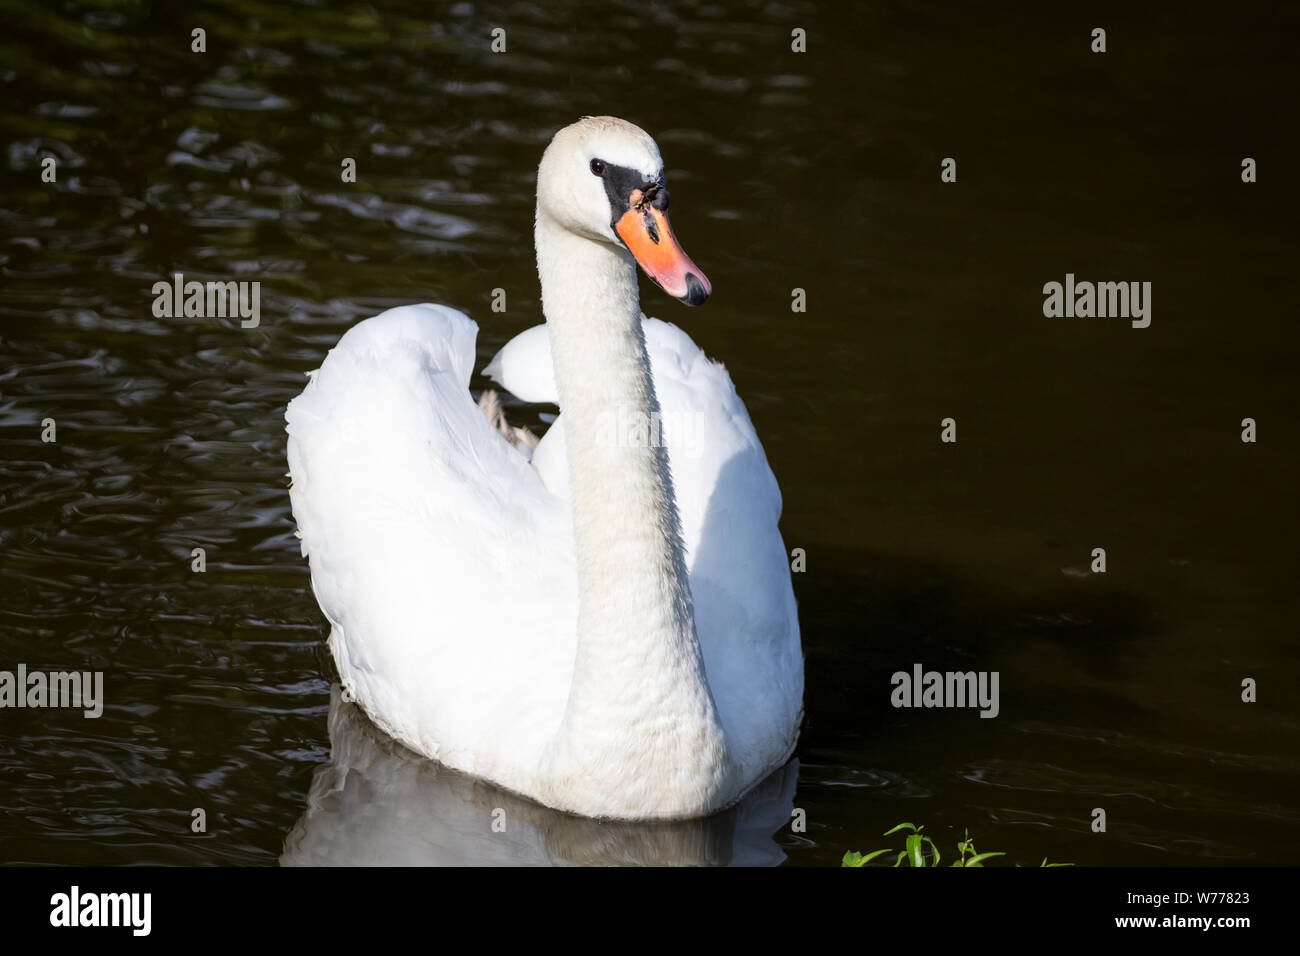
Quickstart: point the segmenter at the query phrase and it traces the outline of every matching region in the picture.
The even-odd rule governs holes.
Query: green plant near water
[[[929,836],[921,833],[924,828],[905,821],[885,832],[884,837],[903,831],[908,831],[903,849],[897,853],[893,867],[903,866],[904,862],[913,867],[940,867],[942,858],[939,848]],[[954,867],[982,867],[985,860],[1007,855],[999,851],[978,853],[967,829],[964,839],[957,844],[958,856],[950,865]],[[854,851],[846,852],[841,862],[842,867],[862,867],[879,857],[893,853],[893,849],[885,848],[865,854]],[[1073,866],[1067,863],[1050,863],[1044,857],[1041,867]]]

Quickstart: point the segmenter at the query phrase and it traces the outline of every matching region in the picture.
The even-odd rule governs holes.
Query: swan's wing
[[[790,751],[802,701],[802,660],[797,617],[787,553],[778,526],[782,503],[780,492],[750,418],[724,366],[713,361],[676,325],[648,318],[643,325],[662,417],[662,439],[667,446],[691,578],[697,625],[710,682],[733,751],[753,773],[772,769],[749,765]],[[514,337],[488,365],[499,385],[530,402],[557,401],[546,326],[538,326]],[[532,465],[550,491],[565,500],[569,496],[562,413],[534,451]]]
[[[439,305],[398,307],[361,323],[346,333],[287,412],[292,503],[317,598],[334,629],[330,642],[342,677],[368,712],[392,735],[458,769],[505,780],[517,762],[533,758],[559,721],[570,678],[576,617],[576,580],[567,507],[548,492],[523,457],[492,429],[468,393],[477,326],[463,314]]]
[[[490,361],[482,373],[525,402],[558,404],[558,394],[551,358],[548,327],[544,324],[528,329],[512,338]]]

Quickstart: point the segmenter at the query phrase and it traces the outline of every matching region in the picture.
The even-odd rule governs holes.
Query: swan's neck
[[[683,815],[701,809],[724,783],[728,768],[725,740],[708,685],[694,623],[691,596],[666,450],[657,439],[659,413],[641,319],[635,263],[622,249],[573,234],[539,211],[536,230],[539,269],[568,456],[579,587],[578,639],[571,692],[554,754],[560,774],[581,775],[583,785],[610,804],[609,814]]]

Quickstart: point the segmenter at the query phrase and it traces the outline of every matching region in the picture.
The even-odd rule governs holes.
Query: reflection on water
[[[1295,5],[1261,4],[1243,21],[1130,6],[1107,14],[1113,53],[1089,58],[1073,14],[903,0],[863,4],[610,0],[523,4],[237,0],[187,5],[0,0],[0,140],[0,668],[104,670],[104,717],[28,711],[0,713],[0,862],[272,864],[309,803],[286,853],[377,860],[392,850],[436,853],[421,832],[479,835],[481,807],[502,805],[521,828],[474,850],[447,835],[446,851],[568,862],[593,854],[832,865],[902,819],[923,823],[948,853],[964,829],[1014,861],[1143,864],[1292,862],[1300,851],[1300,701],[1295,697],[1297,394],[1294,270],[1300,243],[1287,203]],[[623,114],[657,136],[672,178],[674,228],[715,286],[706,308],[686,311],[645,285],[645,310],[679,323],[734,376],[783,489],[785,541],[806,550],[808,571],[794,576],[808,663],[796,806],[808,815],[804,834],[786,827],[791,779],[773,785],[772,809],[645,836],[558,819],[408,758],[333,741],[345,777],[328,770],[332,666],[286,496],[283,409],[348,326],[391,305],[434,300],[462,308],[480,323],[479,362],[541,316],[531,237],[535,164],[553,131],[585,113]],[[1152,328],[1044,320],[1041,286],[1065,275],[1153,282]],[[1001,672],[1001,716],[889,708],[890,673],[915,665]],[[151,286],[178,271],[188,278],[261,281],[261,326],[153,316]],[[512,405],[516,419],[541,431],[547,407]],[[1108,574],[1081,573],[1094,546],[1108,548]],[[190,52],[195,16],[208,21],[208,53]],[[1259,157],[1260,182],[1243,188],[1238,162]],[[1235,438],[1243,415],[1261,423],[1256,446]],[[940,446],[938,422],[957,417],[960,443]],[[1244,676],[1260,680],[1260,703],[1239,703]],[[958,159],[958,183],[938,183],[940,158]],[[808,54],[789,52],[791,27],[808,29]],[[491,54],[489,32],[505,25],[510,52]],[[1095,806],[1110,812],[1106,837],[1088,830]],[[40,182],[43,156],[58,158],[58,182]],[[807,291],[808,312],[790,313],[791,289]],[[58,443],[39,441],[44,418],[58,421]],[[341,183],[343,158],[357,159],[358,182]],[[490,312],[493,289],[508,290],[508,312]],[[196,546],[207,549],[207,572],[189,570]],[[207,833],[190,830],[196,807],[207,810]]]
[[[332,686],[329,715],[330,760],[314,772],[306,810],[285,840],[282,865],[643,865],[766,866],[780,864],[786,857],[772,836],[791,821],[799,762],[792,761],[749,793],[737,807],[704,820],[648,825],[605,823],[557,812],[417,756],[381,734],[353,704],[343,702],[338,685]]]

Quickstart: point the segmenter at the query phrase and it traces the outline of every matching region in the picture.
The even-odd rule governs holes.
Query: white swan
[[[675,327],[640,315],[636,262],[668,293],[692,305],[706,299],[711,286],[677,244],[665,214],[668,196],[658,147],[644,131],[615,117],[588,117],[556,133],[539,166],[535,237],[546,325],[515,338],[488,367],[500,383],[528,399],[558,402],[562,413],[537,448],[533,464],[488,423],[468,392],[477,326],[455,309],[427,304],[393,309],[350,328],[286,411],[292,503],[317,600],[332,626],[330,644],[343,684],[378,726],[417,752],[558,809],[594,817],[640,820],[697,817],[730,805],[790,756],[798,733],[804,671],[788,559],[777,525],[781,497],[751,422],[727,374]]]

